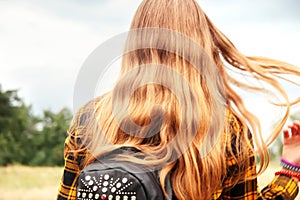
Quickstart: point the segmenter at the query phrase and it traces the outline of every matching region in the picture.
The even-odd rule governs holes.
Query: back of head
[[[116,138],[123,134],[129,136],[124,140],[119,139],[118,144],[133,145],[147,153],[148,158],[138,163],[161,166],[160,178],[163,188],[167,175],[172,172],[172,187],[178,199],[198,199],[199,195],[204,199],[209,199],[221,182],[221,177],[225,174],[224,145],[223,141],[226,103],[220,68],[214,61],[215,48],[208,22],[205,15],[197,3],[192,0],[147,0],[142,2],[137,11],[132,22],[124,54],[122,58],[121,73],[112,94],[114,116],[121,130],[111,138]],[[195,180],[194,184],[189,180]]]
[[[131,25],[131,29],[153,27],[173,30],[182,34],[190,38],[202,46],[206,50],[208,54],[211,54],[212,47],[213,43],[210,32],[208,23],[205,14],[195,0],[184,0],[186,1],[178,0],[161,0],[163,1],[155,0],[147,0],[142,2],[137,11],[134,17]]]

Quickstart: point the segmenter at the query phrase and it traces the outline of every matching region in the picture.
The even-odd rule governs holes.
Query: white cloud
[[[8,4],[0,10],[0,24],[1,28],[0,33],[0,50],[1,58],[0,63],[1,69],[0,78],[4,88],[10,89],[15,88],[20,89],[20,94],[24,97],[27,102],[34,104],[34,108],[38,111],[44,109],[51,108],[55,110],[59,109],[64,106],[72,107],[72,101],[73,85],[81,65],[91,51],[106,38],[109,37],[103,32],[96,32],[86,24],[79,21],[64,19],[51,15],[47,15],[38,7],[31,5],[27,6],[16,4]]]

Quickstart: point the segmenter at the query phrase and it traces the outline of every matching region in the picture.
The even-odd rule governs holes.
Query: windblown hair
[[[286,92],[280,84],[280,79],[285,80],[285,75],[300,75],[299,68],[283,62],[261,57],[248,57],[239,52],[226,36],[216,28],[199,6],[195,0],[144,0],[139,7],[133,19],[131,30],[133,34],[129,33],[121,65],[121,71],[115,86],[113,90],[100,97],[95,102],[94,116],[89,122],[84,141],[85,146],[82,150],[87,150],[92,154],[85,158],[85,164],[89,163],[95,158],[122,146],[132,146],[144,152],[143,160],[133,156],[121,158],[156,167],[159,171],[161,184],[164,189],[166,178],[170,175],[173,191],[178,199],[210,199],[212,194],[219,188],[227,172],[226,165],[226,157],[231,156],[240,164],[240,173],[237,171],[236,184],[246,176],[241,172],[250,165],[249,159],[256,154],[249,133],[249,129],[252,133],[255,146],[260,159],[260,172],[264,170],[268,164],[269,158],[267,147],[279,134],[288,117],[291,105],[299,103],[300,99],[291,102]],[[255,115],[248,111],[235,87],[251,91],[255,91],[270,95],[280,96],[282,101],[277,105],[286,108],[285,114],[265,144],[263,140],[259,120]],[[232,71],[269,85],[269,89],[246,83],[232,76]],[[240,130],[232,132],[230,114],[234,115],[239,123]],[[233,138],[238,142],[232,144],[233,148],[228,148]]]

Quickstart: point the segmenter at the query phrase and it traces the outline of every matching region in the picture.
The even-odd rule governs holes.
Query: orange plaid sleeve
[[[81,143],[81,138],[85,133],[86,127],[86,123],[92,111],[94,103],[90,102],[85,106],[78,111],[74,117],[68,130],[68,136],[65,141],[64,154],[65,164],[63,174],[60,185],[57,197],[57,200],[76,200],[76,185],[77,179],[81,169],[80,161],[87,155],[88,151],[74,152],[74,151],[79,149],[78,148]]]

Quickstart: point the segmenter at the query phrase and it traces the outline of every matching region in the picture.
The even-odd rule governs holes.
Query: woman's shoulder
[[[80,129],[84,129],[92,118],[94,117],[95,113],[95,112],[98,108],[99,103],[105,98],[107,94],[106,94],[99,96],[89,101],[79,108],[75,113],[72,120],[71,126],[70,128]]]
[[[227,125],[229,126],[230,130],[231,130],[235,132],[241,132],[243,129],[242,121],[237,115],[234,111],[226,110],[226,117]]]
[[[245,139],[246,139],[252,142],[253,139],[252,134],[247,125],[246,121],[242,122],[244,121],[233,111],[233,112],[228,110],[226,114],[226,118],[227,122],[226,121],[227,139],[229,145],[236,144],[236,141],[239,140],[241,144],[242,144]]]

